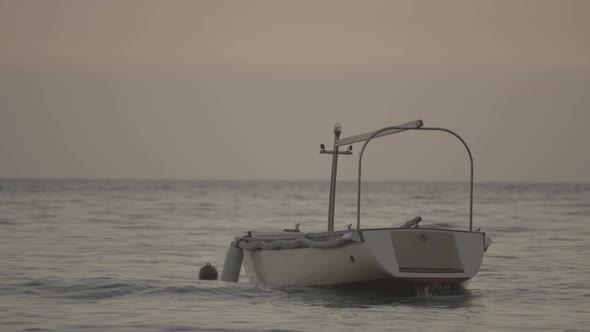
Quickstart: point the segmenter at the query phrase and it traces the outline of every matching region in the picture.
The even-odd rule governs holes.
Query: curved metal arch
[[[473,187],[474,169],[472,153],[465,141],[456,133],[448,129],[436,127],[418,127],[390,126],[391,127],[386,127],[376,131],[367,139],[365,141],[359,155],[357,194],[357,229],[360,229],[360,209],[361,203],[360,199],[361,193],[361,181],[362,159],[364,151],[370,141],[384,131],[395,129],[413,130],[436,131],[441,131],[446,132],[454,136],[461,141],[468,154],[470,162],[470,191],[469,214],[469,231],[472,232],[473,208]]]

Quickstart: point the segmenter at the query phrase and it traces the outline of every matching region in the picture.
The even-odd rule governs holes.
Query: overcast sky
[[[0,178],[274,179],[329,179],[330,157],[318,154],[320,142],[331,146],[333,123],[342,123],[343,137],[423,118],[426,125],[455,129],[471,146],[476,162],[476,181],[590,182],[590,1],[56,1],[0,1]],[[378,180],[468,180],[468,162],[460,143],[442,134],[412,132],[386,137],[367,148],[363,178]],[[340,175],[345,179],[355,178],[356,157],[342,157]]]

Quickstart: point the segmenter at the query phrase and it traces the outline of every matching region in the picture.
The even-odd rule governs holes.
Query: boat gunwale
[[[387,230],[394,231],[412,231],[429,230],[451,232],[469,233],[473,233],[485,235],[485,232],[477,231],[473,231],[456,229],[438,228],[428,227],[412,228],[390,227],[385,227],[383,228],[367,228],[348,230],[344,230],[328,232],[314,232],[281,234],[279,233],[270,233],[257,235],[255,231],[251,231],[252,233],[252,238],[264,239],[275,238],[286,238],[309,237],[315,238],[316,237],[325,237],[329,236],[342,235],[351,232],[377,231]],[[237,239],[241,239],[243,237],[238,235]]]

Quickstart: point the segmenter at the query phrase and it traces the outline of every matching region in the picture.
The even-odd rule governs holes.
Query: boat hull
[[[301,286],[370,289],[374,286],[378,289],[395,288],[405,284],[431,284],[455,286],[462,286],[479,271],[484,253],[484,233],[449,230],[413,228],[409,229],[397,228],[369,229],[359,231],[362,240],[334,248],[325,249],[315,248],[305,248],[274,250],[245,250],[243,264],[250,282],[278,286]]]

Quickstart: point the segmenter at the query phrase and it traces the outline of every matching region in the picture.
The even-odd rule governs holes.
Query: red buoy
[[[217,280],[218,276],[218,273],[216,268],[209,263],[205,263],[207,264],[201,268],[199,272],[199,280]]]

